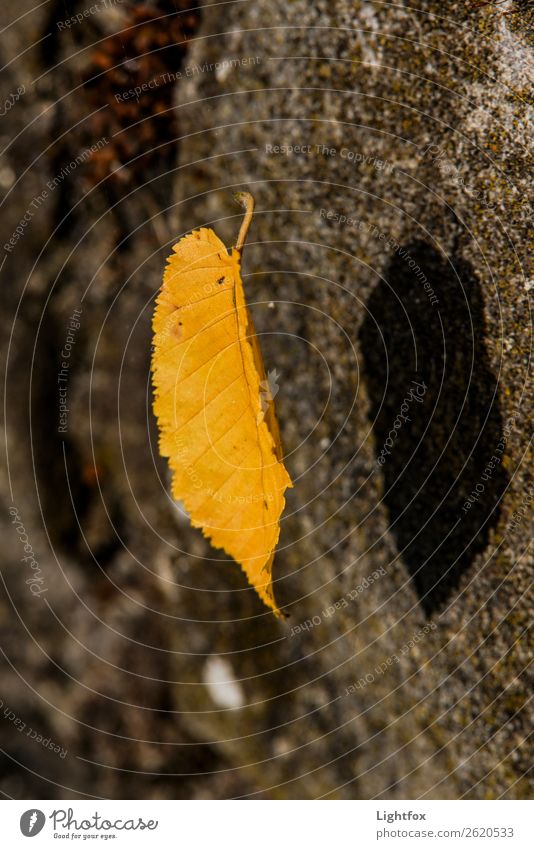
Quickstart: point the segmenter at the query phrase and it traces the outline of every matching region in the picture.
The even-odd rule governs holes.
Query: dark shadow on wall
[[[426,243],[419,241],[398,249],[368,302],[368,313],[361,332],[361,347],[376,445],[377,474],[384,475],[384,499],[389,515],[390,528],[403,561],[407,566],[427,616],[433,614],[448,601],[476,554],[484,548],[497,517],[497,505],[508,480],[501,462],[503,425],[495,393],[496,377],[491,371],[485,342],[486,334],[481,287],[469,266],[452,258],[451,263]]]

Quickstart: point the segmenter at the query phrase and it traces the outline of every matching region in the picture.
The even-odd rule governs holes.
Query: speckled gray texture
[[[360,330],[382,320],[381,331],[395,341],[391,324],[402,323],[401,303],[392,304],[401,259],[389,243],[432,247],[427,262],[442,304],[432,305],[422,287],[407,307],[421,355],[439,361],[440,331],[432,310],[440,312],[448,359],[466,354],[445,387],[442,416],[469,379],[471,337],[477,340],[468,428],[455,443],[453,421],[439,420],[426,439],[442,440],[446,465],[457,466],[458,452],[468,455],[479,436],[484,450],[449,509],[464,518],[463,505],[505,434],[506,448],[496,500],[502,499],[477,554],[462,564],[459,594],[452,592],[431,617],[437,627],[409,655],[370,685],[336,702],[339,721],[357,749],[346,763],[355,776],[343,789],[323,788],[334,795],[530,796],[527,691],[526,669],[532,648],[525,633],[532,606],[531,511],[510,531],[506,525],[531,488],[531,396],[527,373],[530,360],[531,213],[528,170],[531,159],[527,20],[486,9],[483,14],[466,13],[465,4],[428,5],[419,13],[382,3],[238,3],[231,14],[206,13],[205,38],[194,48],[205,63],[236,56],[260,56],[262,61],[219,80],[207,72],[179,91],[188,136],[182,146],[183,162],[198,163],[184,170],[177,186],[178,229],[231,214],[224,187],[247,186],[254,192],[259,210],[244,265],[269,361],[281,370],[279,409],[291,471],[302,476],[289,499],[290,512],[275,573],[289,578],[296,620],[310,618],[340,597],[380,564],[388,576],[308,634],[293,636],[303,657],[313,653],[313,666],[330,699],[390,656],[426,623],[388,523],[387,495],[372,463],[381,446],[368,431],[384,394],[401,399],[408,390],[410,338],[389,349],[388,379],[380,387],[370,334]],[[276,145],[301,146],[301,151],[275,154]],[[343,227],[327,209],[354,219]],[[236,223],[218,225],[231,241]],[[442,280],[448,268],[459,290]],[[321,439],[331,440],[332,446],[321,457]],[[331,728],[334,713],[323,707],[322,713]],[[462,532],[455,552],[469,544]],[[316,684],[306,687],[307,699],[314,697]]]

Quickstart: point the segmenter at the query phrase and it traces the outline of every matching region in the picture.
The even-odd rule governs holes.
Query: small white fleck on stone
[[[212,655],[206,661],[203,668],[203,681],[206,686],[211,697],[215,704],[222,708],[233,709],[241,708],[245,703],[244,693],[241,686],[235,679],[233,669],[230,663],[226,660],[218,656]]]

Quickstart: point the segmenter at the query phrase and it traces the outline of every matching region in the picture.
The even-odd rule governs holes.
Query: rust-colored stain
[[[84,92],[91,111],[98,110],[87,122],[87,130],[92,140],[106,137],[110,142],[92,154],[86,172],[91,182],[97,183],[106,178],[126,184],[137,182],[140,176],[146,177],[146,168],[170,156],[177,133],[177,122],[172,108],[174,87],[190,40],[198,28],[200,13],[188,0],[161,0],[155,3],[142,5],[129,9],[122,29],[104,39],[92,53],[84,77]]]

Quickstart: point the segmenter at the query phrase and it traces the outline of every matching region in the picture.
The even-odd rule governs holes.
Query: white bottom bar
[[[208,849],[272,849],[276,847],[321,846],[330,849],[365,849],[370,846],[421,849],[456,847],[510,847],[514,849],[533,849],[532,824],[534,801],[416,801],[386,802],[364,801],[166,801],[124,800],[110,801],[34,801],[4,801],[0,811],[2,826],[2,845],[11,848],[21,846],[49,847],[69,844],[90,845],[177,847]],[[27,842],[35,836],[35,845]]]

